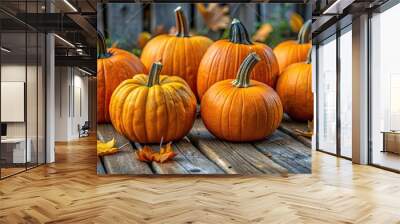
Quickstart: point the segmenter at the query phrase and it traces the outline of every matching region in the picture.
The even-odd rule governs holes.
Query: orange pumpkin
[[[207,51],[200,63],[197,84],[198,95],[201,98],[207,90],[209,88],[215,83],[222,80],[235,78],[236,72],[238,71],[240,64],[247,55],[251,52],[256,52],[262,60],[255,66],[252,75],[253,79],[264,83],[274,88],[279,74],[278,64],[271,48],[264,44],[255,42],[251,42],[247,30],[238,19],[233,19],[230,29],[229,39],[216,41]]]
[[[209,46],[212,44],[212,40],[203,36],[190,36],[188,27],[182,8],[178,7],[175,11],[176,17],[176,23],[177,35],[159,35],[149,41],[144,48],[141,57],[143,63],[148,69],[155,61],[161,61],[163,65],[162,74],[169,74],[182,77],[189,85],[194,93],[196,93],[196,87],[198,67],[201,59]]]
[[[99,54],[97,60],[97,121],[100,123],[110,122],[109,111],[109,104],[111,96],[115,88],[123,81],[127,79],[132,77],[134,74],[146,72],[146,69],[138,57],[126,51],[116,48],[112,48],[106,49],[105,41],[103,35],[98,31],[98,38]]]
[[[280,96],[283,106],[284,110],[293,120],[302,121],[307,121],[313,119],[313,104],[312,81],[312,67],[310,57],[307,62],[297,63],[293,64],[286,68],[279,78],[276,89],[279,96]]]
[[[113,93],[110,104],[110,115],[112,123],[116,130],[131,140],[145,144],[174,141],[182,138],[189,132],[194,123],[196,111],[196,97],[188,85],[182,78],[175,76],[159,75],[162,68],[161,63],[153,63],[149,75],[143,74],[139,74],[121,83]]]
[[[250,80],[250,76],[254,67],[258,61],[262,60],[257,54],[253,52],[246,57],[239,69],[236,80],[230,79],[218,82],[212,86],[204,95],[201,102],[201,115],[206,128],[213,134],[221,139],[238,142],[259,140],[264,138],[274,132],[281,122],[283,114],[283,110],[281,102],[278,95],[272,88],[265,84],[254,80]]]
[[[279,65],[279,69],[281,73],[283,72],[286,67],[294,63],[303,62],[307,60],[307,56],[308,52],[312,45],[310,41],[311,37],[311,19],[304,24],[299,33],[297,41],[295,40],[288,40],[281,43],[277,45],[274,49],[274,53],[278,61]]]

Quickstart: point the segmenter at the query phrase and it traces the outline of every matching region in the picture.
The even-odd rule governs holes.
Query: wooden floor
[[[246,177],[180,177],[176,178],[166,177],[131,177],[127,176],[97,177],[96,169],[95,138],[91,137],[78,142],[57,145],[57,163],[40,167],[0,181],[0,223],[174,223],[316,223],[400,223],[400,175],[368,166],[352,165],[349,161],[313,151],[313,175],[293,175],[288,177],[268,176]]]

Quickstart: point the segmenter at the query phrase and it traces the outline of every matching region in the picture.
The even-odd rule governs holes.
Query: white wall
[[[83,125],[85,121],[88,121],[88,78],[77,69],[69,67],[56,67],[56,76],[55,107],[55,141],[67,141],[76,139],[79,137],[78,128],[78,124]]]

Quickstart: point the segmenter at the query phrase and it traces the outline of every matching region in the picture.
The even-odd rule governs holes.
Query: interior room
[[[400,19],[400,4],[398,0],[300,0],[286,1],[274,0],[263,3],[236,2],[232,3],[201,1],[188,3],[163,1],[159,3],[115,0],[1,0],[0,5],[0,112],[1,133],[0,156],[0,223],[386,223],[400,224],[400,101],[396,98],[400,93],[400,66],[397,55],[400,50],[398,23]],[[299,18],[307,15],[295,4],[308,4],[311,21],[309,46],[312,50],[303,63],[311,63],[311,93],[313,97],[313,119],[285,126],[289,116],[287,111],[271,137],[251,142],[230,142],[217,139],[193,141],[198,137],[189,134],[178,141],[171,141],[175,158],[161,162],[161,152],[171,153],[167,142],[148,145],[159,150],[142,159],[148,173],[130,173],[126,170],[143,170],[138,161],[144,148],[119,130],[106,129],[103,123],[99,124],[99,114],[98,96],[100,80],[98,62],[105,57],[111,57],[110,48],[122,48],[140,62],[144,47],[161,33],[176,38],[185,38],[199,33],[216,35],[213,41],[217,42],[221,36],[230,40],[232,33],[241,34],[246,38],[232,39],[236,41],[260,42],[254,39],[256,33],[268,39],[261,41],[275,48],[283,30],[304,26],[307,22]],[[262,171],[278,166],[299,168],[304,149],[308,150],[308,170],[298,173],[282,172],[274,176]],[[194,165],[205,162],[224,172],[208,175],[178,173],[176,164],[193,168],[192,172],[200,172]],[[157,87],[157,75],[162,69],[157,64],[143,75],[139,89]],[[185,35],[179,36],[179,29],[173,29],[175,19],[184,24],[181,16],[166,19],[168,15],[176,13],[182,8],[188,19]],[[245,164],[243,170],[258,170],[254,175],[236,173],[227,177],[228,169],[235,170],[237,164]],[[229,25],[237,24],[236,17],[243,20],[248,32],[229,32]],[[196,28],[207,26],[207,18],[217,24],[216,33]],[[194,120],[202,116],[194,94]],[[258,151],[257,145],[263,145],[262,159],[271,163],[260,163]],[[218,157],[218,153],[231,148],[227,155],[231,160]],[[113,109],[119,111],[136,104],[129,102]],[[234,144],[250,150],[248,154],[239,153]],[[283,134],[296,140],[289,148]],[[135,96],[119,94],[120,99],[128,101]],[[298,31],[287,31],[295,42]],[[158,23],[170,23],[168,29],[157,27]],[[101,134],[117,133],[112,140]],[[241,72],[240,81],[251,83]],[[176,174],[160,175],[164,169]],[[291,20],[294,11],[300,16]],[[257,22],[248,22],[251,15]],[[132,121],[132,126],[144,124]],[[239,83],[232,81],[227,88]],[[150,105],[146,114],[153,112]],[[290,69],[289,65],[279,75]],[[128,115],[124,120],[133,121]],[[236,88],[248,88],[245,84]],[[238,64],[231,62],[226,67]],[[157,13],[164,16],[153,17]]]
[[[69,17],[63,19],[60,12],[77,12],[67,4],[50,1],[2,1],[0,14],[1,18],[1,58],[1,132],[2,136],[0,170],[1,179],[17,174],[38,166],[55,161],[54,144],[64,144],[88,136],[94,129],[90,119],[95,119],[95,108],[89,104],[90,97],[95,97],[95,58],[90,56],[95,51],[95,41],[87,42],[87,38],[83,35],[86,31],[77,23]],[[80,10],[89,12],[94,10],[88,3],[79,4]],[[82,19],[77,15],[73,15],[74,20]],[[52,24],[45,23],[51,18]],[[49,32],[54,32],[50,38]]]

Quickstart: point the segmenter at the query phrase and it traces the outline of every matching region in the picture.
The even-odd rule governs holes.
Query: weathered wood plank
[[[102,159],[98,157],[97,160],[97,167],[96,165],[97,169],[97,174],[100,175],[105,175],[106,173],[105,169],[101,160]]]
[[[285,175],[287,174],[287,170],[270,159],[249,143],[232,143],[219,140],[209,133],[200,119],[197,119],[193,128],[188,136],[191,141],[210,159],[220,166],[224,171],[230,174],[241,174],[246,175],[253,174],[278,174]]]
[[[253,145],[257,148],[263,153],[271,158],[275,162],[284,167],[291,173],[311,173],[311,149],[305,146],[292,137],[278,130],[265,140],[260,142],[255,142]]]
[[[195,147],[192,144],[187,138],[185,138],[177,142],[173,143],[173,148],[177,154],[173,160],[163,163],[152,162],[151,166],[154,171],[158,174],[222,174],[225,172],[205,156]],[[155,150],[159,150],[159,145],[150,145]],[[135,148],[140,148],[142,147],[139,143],[135,143]]]
[[[297,122],[292,120],[286,115],[285,115],[280,126],[279,125],[279,130],[289,135],[302,143],[306,146],[310,148],[311,148],[311,139],[303,136],[299,134],[299,133],[295,131],[296,129],[304,131],[307,130],[307,123]]]
[[[120,148],[120,152],[110,155],[103,156],[103,160],[106,171],[109,174],[151,174],[153,173],[150,168],[146,163],[137,160],[134,150],[130,142],[126,138],[115,131],[111,124],[101,124],[97,126],[97,135],[99,140],[106,141],[115,138],[116,142],[116,147]]]

